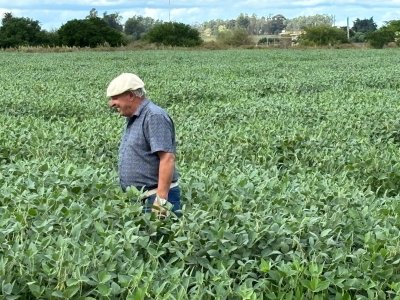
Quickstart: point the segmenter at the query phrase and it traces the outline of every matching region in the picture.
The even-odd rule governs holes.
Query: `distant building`
[[[279,35],[281,39],[290,39],[291,43],[292,46],[296,45],[298,40],[299,36],[305,32],[301,30],[297,30],[289,31],[291,30],[285,31],[287,30],[282,30],[282,31]]]

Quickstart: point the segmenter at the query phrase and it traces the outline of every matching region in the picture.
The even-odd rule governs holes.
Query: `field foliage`
[[[0,102],[0,299],[339,299],[400,299],[400,160],[400,52],[395,49],[377,50],[306,50],[145,51],[49,53],[0,53]],[[160,221],[149,215],[142,215],[138,192],[133,190],[126,194],[120,191],[116,170],[119,140],[125,121],[106,107],[105,89],[109,81],[121,72],[135,72],[143,78],[151,99],[168,110],[176,124],[184,217]]]

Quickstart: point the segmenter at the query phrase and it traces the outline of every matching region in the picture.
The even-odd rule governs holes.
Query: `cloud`
[[[395,20],[399,20],[400,18],[400,11],[391,11],[386,13],[382,16],[382,18],[383,20],[388,21]]]

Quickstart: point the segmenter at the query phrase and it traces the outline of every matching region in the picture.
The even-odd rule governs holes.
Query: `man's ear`
[[[131,91],[130,90],[131,101],[134,101],[136,99],[136,95]]]

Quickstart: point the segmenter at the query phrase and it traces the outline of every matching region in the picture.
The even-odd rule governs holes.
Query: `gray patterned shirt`
[[[175,131],[173,121],[164,110],[146,98],[140,105],[133,116],[127,119],[127,125],[121,141],[119,152],[119,174],[120,184],[123,190],[130,186],[134,186],[140,188],[144,186],[154,188],[158,185],[159,163],[158,151],[176,153]],[[176,181],[179,175],[175,168],[172,181]]]

